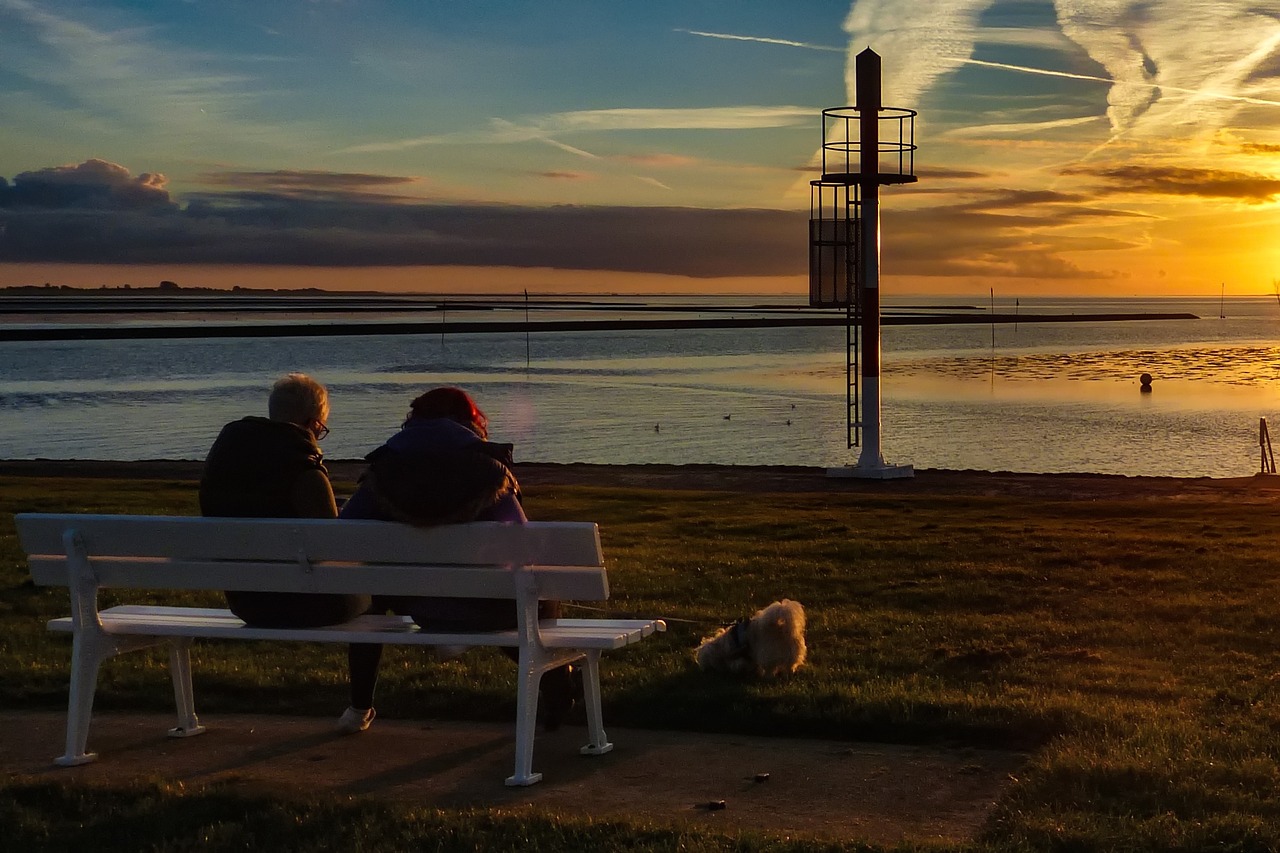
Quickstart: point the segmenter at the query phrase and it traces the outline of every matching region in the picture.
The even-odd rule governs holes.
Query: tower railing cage
[[[878,185],[915,182],[914,165],[914,120],[917,111],[900,108],[881,108],[877,113],[876,174],[864,176],[862,161],[863,142],[859,135],[861,117],[856,106],[823,109],[822,175],[820,179],[811,182],[810,239],[810,307],[843,307],[856,309],[860,243],[860,221],[859,184],[867,179]]]
[[[915,110],[891,107],[881,107],[877,114],[876,173],[879,184],[915,183],[914,154],[917,148],[914,139],[914,120],[917,114]],[[863,147],[860,132],[861,115],[857,107],[838,107],[823,109],[822,181],[837,182],[848,176],[859,176],[863,167],[862,158]]]

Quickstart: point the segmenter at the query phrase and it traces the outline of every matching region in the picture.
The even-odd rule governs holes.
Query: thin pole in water
[[[994,388],[995,351],[996,345],[996,334],[994,318],[995,317],[994,304],[994,289],[993,286],[990,290],[991,339],[990,379]]]
[[[1261,417],[1259,427],[1259,439],[1261,462],[1261,474],[1276,474],[1276,466],[1268,429],[1265,417]]]
[[[990,304],[991,326],[991,338],[993,352],[995,347],[995,324],[994,319],[995,315],[994,306],[994,288],[990,288]]]
[[[530,339],[529,316],[529,297],[527,288],[524,289],[525,307],[526,337],[526,371],[530,366]]]

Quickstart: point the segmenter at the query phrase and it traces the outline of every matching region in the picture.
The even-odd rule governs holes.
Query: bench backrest
[[[75,585],[87,582],[97,587],[391,594],[504,598],[515,596],[514,568],[535,579],[538,598],[604,600],[609,596],[597,525],[577,522],[474,523],[424,528],[386,522],[331,519],[255,519],[30,513],[15,515],[19,539],[28,556],[32,579],[39,585]]]

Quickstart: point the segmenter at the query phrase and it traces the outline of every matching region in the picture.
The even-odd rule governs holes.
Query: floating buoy
[[[1139,378],[1141,392],[1147,393],[1151,392],[1152,376],[1148,373],[1143,372]]]

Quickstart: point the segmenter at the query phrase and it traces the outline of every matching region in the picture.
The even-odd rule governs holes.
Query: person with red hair
[[[455,387],[439,387],[414,398],[400,431],[366,457],[369,464],[355,492],[339,512],[342,518],[388,520],[422,526],[483,520],[521,523],[527,520],[521,504],[519,486],[512,470],[513,445],[488,441],[488,419],[467,392]],[[514,604],[510,599],[442,598],[415,596],[374,596],[372,612],[408,615],[422,628],[434,631],[495,631],[516,628],[517,620]],[[366,730],[376,715],[373,704],[382,645],[354,644],[349,647],[351,704],[339,720],[339,729],[349,734]],[[547,673],[543,678],[542,705],[543,727],[557,729],[574,704],[575,672],[568,666]],[[559,602],[540,602],[540,618],[559,618]]]

